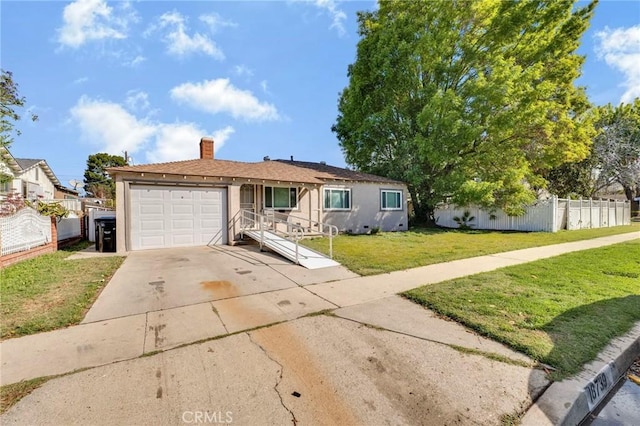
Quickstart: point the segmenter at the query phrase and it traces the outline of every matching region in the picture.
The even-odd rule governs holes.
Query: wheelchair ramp
[[[263,231],[263,246],[267,247],[275,252],[296,263],[296,244],[270,231]],[[328,267],[339,266],[339,263],[315,251],[298,244],[298,263],[302,266],[308,269],[316,269]],[[254,230],[245,230],[244,234],[259,242],[261,239],[261,232]]]

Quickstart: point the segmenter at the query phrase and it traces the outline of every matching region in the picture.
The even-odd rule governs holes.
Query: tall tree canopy
[[[617,108],[609,105],[600,108],[600,117],[597,123],[599,132],[594,141],[593,149],[597,170],[597,178],[596,189],[598,190],[613,184],[617,184],[621,186],[628,200],[640,196],[640,99],[636,98],[632,104],[620,104]]]
[[[336,133],[348,163],[358,169],[407,182],[417,218],[427,220],[437,203],[450,196],[459,204],[477,203],[486,207],[501,207],[511,214],[521,214],[523,205],[535,199],[535,188],[544,186],[543,172],[556,165],[586,158],[594,128],[587,114],[588,102],[583,90],[574,86],[584,58],[576,54],[580,38],[586,29],[596,1],[582,8],[574,8],[575,0],[425,0],[405,1],[381,0],[378,11],[358,13],[360,40],[356,60],[348,69],[349,83],[340,96],[338,118],[332,129]]]
[[[13,74],[9,71],[1,70],[0,83],[0,146],[4,147],[8,147],[12,141],[12,133],[14,129],[15,122],[22,118],[15,109],[24,107],[26,101],[25,98],[20,96],[18,90],[18,86],[13,79]],[[37,115],[31,114],[30,118],[34,121],[38,119]],[[15,134],[20,135],[20,131],[15,128]]]
[[[116,155],[112,155],[105,153],[98,153],[89,155],[87,162],[87,167],[84,174],[85,191],[91,194],[95,197],[102,198],[115,199],[115,183],[105,170],[107,168],[127,165],[124,157]]]
[[[590,155],[582,161],[563,164],[551,170],[548,175],[549,189],[552,193],[562,196],[596,197],[600,193],[609,191],[621,187],[629,201],[640,195],[640,99],[636,98],[631,104],[621,104],[615,107],[610,104],[592,108],[596,117],[595,126],[597,133],[593,141]]]

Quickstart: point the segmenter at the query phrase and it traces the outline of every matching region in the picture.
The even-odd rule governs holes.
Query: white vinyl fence
[[[437,225],[450,228],[458,228],[459,224],[455,222],[454,217],[461,217],[467,210],[475,219],[468,224],[474,229],[493,230],[534,231],[555,232],[561,229],[569,230],[617,226],[630,224],[631,204],[627,201],[591,200],[593,199],[580,200],[560,199],[553,197],[547,200],[541,200],[527,208],[524,215],[516,217],[509,216],[500,209],[492,212],[485,211],[477,207],[460,207],[452,205],[442,205],[435,210],[434,215]]]
[[[81,236],[81,222],[82,218],[75,214],[76,213],[71,212],[67,217],[60,220],[57,224],[57,240],[60,241]]]
[[[601,200],[588,199],[572,200],[562,199],[558,201],[558,220],[560,221],[561,229],[573,230],[616,226],[623,225],[629,225],[631,216],[631,204],[627,201]]]
[[[10,216],[0,217],[0,255],[6,255],[23,251],[49,243],[52,239],[51,228],[51,217],[39,215],[34,209],[29,208],[25,208]]]

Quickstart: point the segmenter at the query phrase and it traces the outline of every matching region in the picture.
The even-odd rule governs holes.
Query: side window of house
[[[264,202],[265,208],[284,209],[297,209],[298,191],[298,187],[278,187],[264,186]]]
[[[36,181],[39,181],[39,168],[36,167],[35,170],[35,177]]]
[[[394,190],[381,190],[381,210],[402,210],[402,191]]]
[[[351,189],[345,188],[324,188],[324,210],[351,210]]]

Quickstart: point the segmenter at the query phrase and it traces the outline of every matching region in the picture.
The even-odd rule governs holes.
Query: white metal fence
[[[30,208],[24,208],[12,216],[0,217],[0,255],[6,255],[28,250],[35,247],[47,244],[52,241],[51,226],[51,219],[47,216],[41,216],[34,210]]]
[[[461,217],[467,210],[475,219],[468,224],[474,229],[497,230],[534,231],[555,232],[561,229],[569,230],[617,226],[630,224],[631,204],[627,201],[591,200],[593,199],[580,200],[560,199],[553,197],[547,200],[542,200],[527,208],[524,215],[515,217],[509,216],[500,209],[490,212],[481,209],[477,207],[460,207],[452,205],[443,205],[437,208],[434,213],[436,223],[440,226],[458,229],[459,225],[453,217]]]

